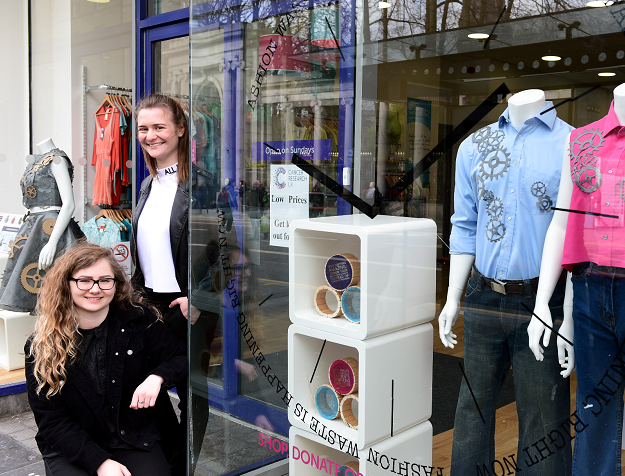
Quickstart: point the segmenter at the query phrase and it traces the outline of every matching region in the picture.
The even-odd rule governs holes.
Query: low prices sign
[[[309,218],[309,176],[295,165],[271,165],[271,175],[270,190],[271,194],[270,205],[270,245],[288,247],[290,239],[289,227],[291,220]]]
[[[312,139],[308,140],[272,141],[262,142],[256,142],[252,143],[252,161],[282,161],[291,162],[294,154],[296,154],[304,160],[330,160],[331,156],[331,139]]]

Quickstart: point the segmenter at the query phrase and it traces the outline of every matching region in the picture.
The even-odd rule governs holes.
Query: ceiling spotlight
[[[385,9],[390,8],[391,4],[389,2],[383,1],[379,1],[379,9]]]
[[[489,34],[483,33],[470,33],[472,34],[468,34],[468,37],[472,39],[479,39],[479,40],[483,39],[487,39],[489,36]]]
[[[561,60],[561,57],[554,55],[546,55],[541,58],[542,60],[550,62],[553,62]]]
[[[610,6],[614,4],[614,1],[610,0],[592,0],[588,2],[587,1],[586,6],[589,7],[598,8]]]
[[[616,73],[614,72],[602,72],[597,74],[599,75],[597,76],[604,77],[611,77],[616,75]]]

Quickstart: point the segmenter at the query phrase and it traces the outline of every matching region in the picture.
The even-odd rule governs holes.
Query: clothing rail
[[[91,86],[87,85],[87,66],[82,66],[82,83],[83,87],[82,96],[83,135],[82,139],[83,149],[83,158],[85,162],[83,169],[83,192],[85,197],[87,197],[87,171],[90,161],[87,156],[87,139],[88,135],[87,126],[87,92],[97,90],[106,91],[125,92],[132,93],[132,88],[129,88],[104,84]],[[83,223],[87,223],[87,205],[92,202],[86,198],[83,207]]]

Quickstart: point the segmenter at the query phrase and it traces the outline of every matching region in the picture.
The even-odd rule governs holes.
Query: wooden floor
[[[1,368],[0,369],[0,386],[16,382],[24,381],[25,379],[24,369],[20,369],[12,371],[7,371]]]

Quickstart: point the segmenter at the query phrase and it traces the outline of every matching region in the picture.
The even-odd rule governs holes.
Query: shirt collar
[[[159,178],[163,178],[169,176],[169,175],[173,175],[177,173],[178,164],[177,163],[173,165],[162,169],[158,169],[157,167],[157,175]]]
[[[597,121],[604,126],[599,125],[599,129],[604,131],[604,136],[616,129],[620,129],[621,125],[618,119],[614,110],[614,101],[612,101],[608,114],[603,118]]]
[[[542,122],[551,129],[553,128],[557,114],[555,108],[549,109],[553,107],[553,101],[546,101],[545,107],[537,114],[533,117],[535,117]],[[505,122],[509,122],[509,108],[506,108],[499,118],[499,127],[502,127]]]

